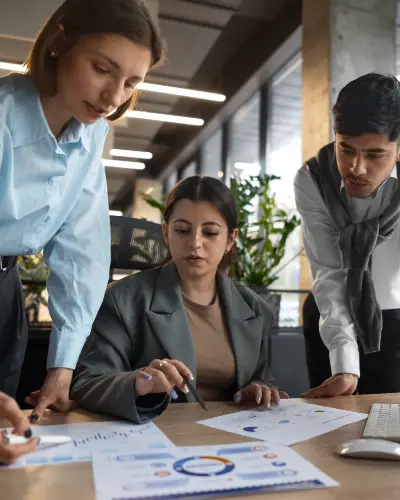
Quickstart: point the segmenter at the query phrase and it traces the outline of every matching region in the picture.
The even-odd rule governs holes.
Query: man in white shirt
[[[333,110],[335,137],[334,143],[323,148],[298,171],[295,180],[295,194],[297,207],[302,217],[304,244],[313,274],[313,291],[320,313],[320,335],[329,352],[332,377],[302,396],[312,397],[350,395],[358,388],[360,393],[400,392],[400,190],[397,167],[400,139],[400,84],[394,76],[371,73],[352,81],[341,90]]]

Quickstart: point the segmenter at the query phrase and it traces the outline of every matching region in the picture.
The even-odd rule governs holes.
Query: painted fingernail
[[[178,395],[175,390],[172,390],[170,394],[171,398],[175,400],[178,399]]]
[[[26,439],[30,439],[32,436],[32,431],[30,428],[24,431],[24,436]]]
[[[266,408],[268,408],[269,409],[271,405],[269,404],[271,403],[266,403]]]
[[[280,405],[280,401],[278,398],[275,402],[275,404],[279,406]]]
[[[194,381],[194,377],[192,373],[190,372],[189,376],[189,380]]]
[[[257,405],[258,404],[260,404],[261,400],[261,398],[256,398]]]
[[[38,415],[37,415],[33,413],[33,415],[32,413],[29,419],[31,423],[35,423],[37,422],[39,418]]]
[[[152,378],[153,377],[149,374],[144,372],[143,371],[144,377],[146,380],[151,380]]]
[[[237,403],[239,403],[241,400],[241,396],[239,395],[235,395],[234,397],[234,401]]]
[[[185,386],[184,384],[182,391],[182,392],[186,394],[189,393],[189,389],[186,384]]]

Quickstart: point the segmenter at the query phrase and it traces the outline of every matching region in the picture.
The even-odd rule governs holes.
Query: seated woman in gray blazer
[[[187,379],[193,380],[205,401],[230,400],[240,403],[254,402],[261,405],[279,404],[280,398],[288,395],[278,392],[268,366],[268,337],[273,317],[267,305],[252,291],[229,278],[226,271],[231,263],[232,251],[238,233],[235,202],[229,189],[220,181],[215,178],[194,176],[181,181],[169,195],[164,216],[163,233],[171,255],[171,261],[164,266],[130,276],[110,285],[80,358],[71,387],[72,398],[81,406],[93,411],[111,414],[142,424],[165,411],[171,399],[181,402],[194,400],[185,383]]]

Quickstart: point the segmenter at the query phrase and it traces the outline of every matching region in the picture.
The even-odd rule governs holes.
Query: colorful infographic
[[[124,454],[95,454],[93,460],[93,472],[97,500],[136,500],[150,498],[172,499],[191,495],[213,497],[227,492],[236,493],[270,490],[316,488],[334,486],[338,484],[289,448],[263,443],[250,443],[204,447],[193,447],[169,449],[164,452],[136,452]]]
[[[346,425],[365,419],[368,415],[359,413],[311,404],[297,400],[283,400],[279,406],[274,406],[269,409],[261,408],[242,411],[197,422],[201,424],[221,430],[281,445],[291,445],[331,431]]]

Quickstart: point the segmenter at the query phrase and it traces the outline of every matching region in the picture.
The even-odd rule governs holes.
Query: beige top
[[[211,305],[200,305],[191,301],[183,295],[183,301],[193,340],[196,355],[197,367],[196,385],[199,392],[206,401],[224,401],[232,399],[236,380],[236,362],[232,348],[230,336],[223,317],[218,294]]]

